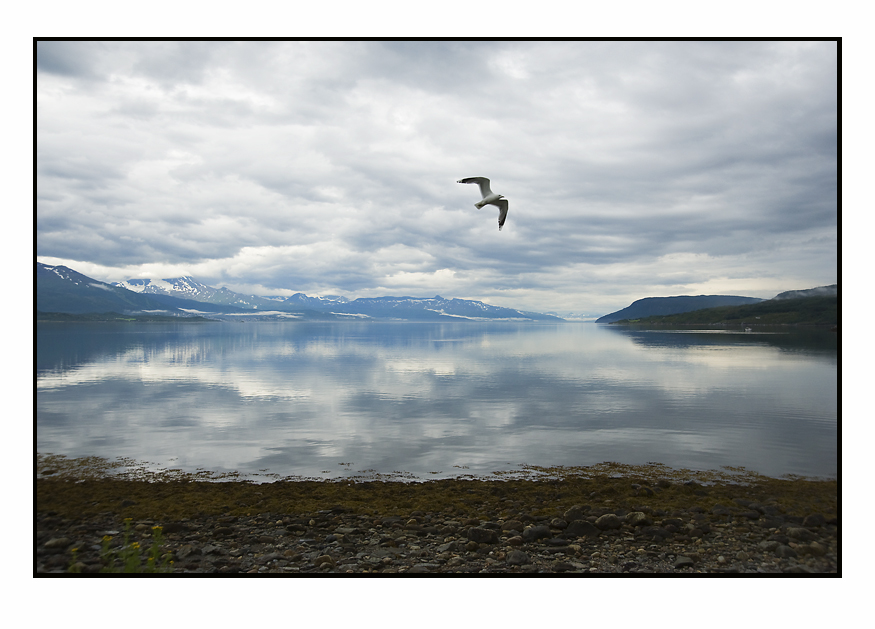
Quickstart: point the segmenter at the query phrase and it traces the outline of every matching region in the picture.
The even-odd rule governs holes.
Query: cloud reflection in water
[[[342,476],[361,470],[408,471],[422,477],[444,476],[512,469],[519,465],[587,465],[609,460],[630,463],[658,461],[668,465],[707,469],[736,464],[768,474],[831,475],[837,471],[837,351],[812,342],[793,345],[788,338],[693,334],[648,334],[593,325],[354,323],[279,323],[183,325],[38,326],[37,450],[72,455],[125,456],[190,469],[255,471],[266,468],[281,475]]]

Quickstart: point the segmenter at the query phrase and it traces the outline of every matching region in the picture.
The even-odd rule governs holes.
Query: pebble
[[[736,517],[756,506],[736,503],[726,515],[719,509],[681,509],[669,512],[635,510],[607,513],[581,504],[559,509],[545,518],[542,511],[517,510],[505,520],[497,514],[473,519],[454,513],[411,512],[402,517],[374,517],[347,512],[279,513],[248,516],[204,516],[180,522],[136,522],[129,539],[140,543],[144,559],[151,545],[152,525],[161,525],[167,533],[161,551],[173,557],[173,572],[201,574],[220,573],[252,574],[271,573],[422,573],[679,573],[836,573],[838,564],[838,521],[815,517],[778,519],[778,526],[765,526],[767,518]],[[113,532],[113,546],[122,542],[125,526],[118,514],[107,513],[75,522],[41,514],[36,516],[35,561],[36,573],[97,572],[103,567],[101,555],[104,535]],[[136,530],[136,524],[148,524],[143,530]]]

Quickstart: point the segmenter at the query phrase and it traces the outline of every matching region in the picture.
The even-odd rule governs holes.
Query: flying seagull
[[[470,184],[475,183],[479,185],[482,197],[482,200],[475,204],[476,208],[481,209],[484,205],[489,204],[497,206],[500,210],[498,219],[499,231],[501,230],[505,222],[508,211],[508,201],[501,195],[492,192],[490,186],[490,179],[483,177],[470,177],[459,180],[457,183]]]

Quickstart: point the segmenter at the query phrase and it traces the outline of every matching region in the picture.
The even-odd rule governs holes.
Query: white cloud
[[[831,42],[298,42],[40,42],[37,61],[37,256],[42,261],[65,264],[100,280],[191,275],[211,285],[248,286],[268,294],[333,293],[356,297],[395,293],[470,298],[530,310],[613,311],[642,296],[714,291],[755,296],[837,282],[837,52]],[[454,182],[461,177],[486,175],[510,201],[509,221],[499,234],[494,208],[474,209],[475,191]]]

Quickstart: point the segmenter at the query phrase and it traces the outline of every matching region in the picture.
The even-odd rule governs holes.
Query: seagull
[[[490,179],[483,177],[468,177],[460,180],[456,183],[469,184],[475,183],[479,185],[482,197],[482,200],[475,204],[476,208],[481,209],[484,205],[489,204],[497,206],[500,210],[498,219],[499,231],[501,230],[505,222],[508,211],[508,201],[501,195],[492,192],[490,186]]]

